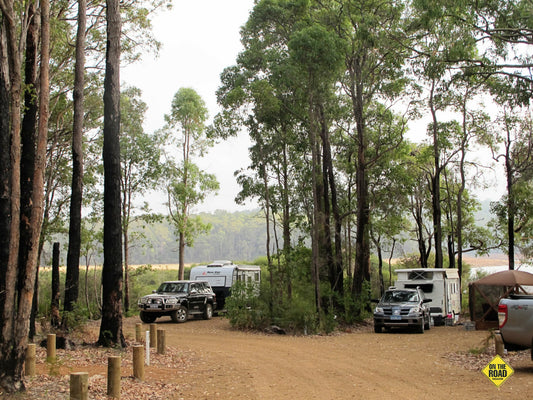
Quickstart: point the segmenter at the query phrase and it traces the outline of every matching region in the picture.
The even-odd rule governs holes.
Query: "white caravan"
[[[230,295],[232,285],[239,281],[252,285],[258,289],[260,284],[261,276],[261,270],[259,266],[251,265],[239,265],[227,260],[217,260],[207,265],[192,267],[190,271],[190,280],[201,280],[209,283],[216,295],[217,305],[217,310],[225,310],[225,299]]]
[[[460,281],[457,269],[416,268],[418,269],[400,269],[396,270],[397,275],[396,288],[413,288],[420,287],[426,295],[426,297],[432,300],[429,304],[430,312],[435,325],[443,325],[447,317],[452,320],[449,322],[455,322],[458,318],[461,311],[460,288]]]

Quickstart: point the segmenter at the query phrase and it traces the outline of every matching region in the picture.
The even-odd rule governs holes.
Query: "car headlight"
[[[166,304],[177,304],[178,302],[179,301],[175,298],[168,298],[170,299],[166,299]]]
[[[146,298],[142,297],[144,298],[140,298],[138,301],[139,306],[140,305],[144,304],[148,304],[146,303],[148,302]]]
[[[374,312],[377,313],[383,313],[384,311],[382,307],[376,307]]]
[[[409,314],[415,314],[420,313],[421,310],[419,306],[415,306],[417,307],[413,307],[409,310]]]

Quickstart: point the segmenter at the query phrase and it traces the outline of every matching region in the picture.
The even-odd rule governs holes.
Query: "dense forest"
[[[242,49],[234,63],[223,70],[217,96],[220,112],[210,120],[205,102],[193,88],[177,88],[159,130],[146,132],[143,126],[146,108],[140,89],[120,85],[120,65],[156,54],[160,44],[152,31],[152,16],[171,6],[171,0],[59,0],[0,0],[0,353],[0,386],[7,392],[23,390],[22,365],[26,344],[35,332],[39,267],[45,246],[67,236],[63,310],[59,311],[59,293],[54,289],[53,329],[69,330],[69,317],[79,309],[80,266],[103,255],[97,316],[101,318],[99,345],[125,347],[121,316],[129,311],[130,287],[147,269],[131,270],[130,266],[145,244],[146,261],[176,250],[180,278],[185,277],[185,260],[225,258],[252,258],[263,240],[265,277],[260,295],[234,296],[234,324],[257,329],[270,323],[328,332],[340,323],[351,324],[368,316],[371,293],[384,291],[387,260],[407,243],[415,243],[414,265],[426,268],[456,268],[462,278],[464,253],[482,254],[498,249],[507,254],[510,268],[533,257],[533,120],[531,115],[533,6],[531,0],[410,0],[257,0],[241,32]],[[235,222],[228,214],[196,215],[191,211],[220,188],[215,175],[201,169],[198,162],[216,143],[243,132],[250,137],[250,164],[234,172],[241,187],[236,203],[255,199],[264,227],[243,213]],[[481,224],[474,217],[480,206],[475,189],[492,184],[486,175],[495,168],[503,178],[497,185],[503,196],[490,207],[495,218]],[[167,216],[152,213],[148,199],[157,188],[166,194]]]

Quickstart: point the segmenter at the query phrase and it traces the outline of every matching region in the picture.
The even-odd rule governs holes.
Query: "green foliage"
[[[253,287],[247,285],[243,282],[238,282],[232,287],[231,296],[226,299],[227,314],[225,315],[229,320],[232,326],[241,329],[263,329],[267,327],[268,323],[267,314],[265,308],[265,303],[261,301]]]
[[[89,319],[90,314],[88,308],[79,302],[73,304],[73,311],[62,311],[62,320],[66,321],[66,325],[70,331],[76,331],[86,323]]]

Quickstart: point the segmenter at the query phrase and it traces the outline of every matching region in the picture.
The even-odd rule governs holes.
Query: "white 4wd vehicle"
[[[153,323],[158,317],[165,316],[170,316],[172,321],[181,323],[186,321],[189,315],[201,315],[205,319],[210,319],[217,304],[215,295],[208,282],[202,281],[165,281],[152,294],[144,296],[138,300],[138,305],[140,312],[140,319],[145,323]]]

